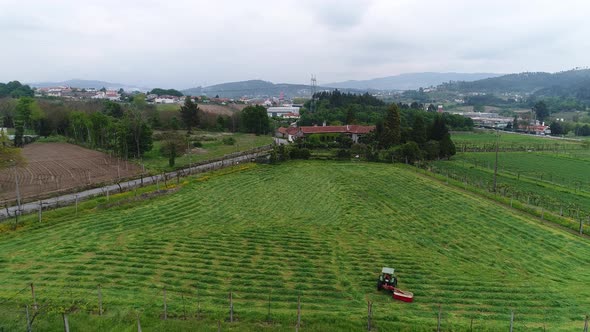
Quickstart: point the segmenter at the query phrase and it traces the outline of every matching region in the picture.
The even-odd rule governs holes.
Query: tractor
[[[397,286],[398,281],[396,276],[394,274],[394,269],[387,267],[383,267],[381,273],[377,282],[377,290],[381,292],[382,288],[392,292],[392,298],[400,300],[406,302],[413,302],[413,293],[401,290]]]

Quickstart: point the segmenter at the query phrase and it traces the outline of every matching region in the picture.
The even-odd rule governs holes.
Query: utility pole
[[[499,141],[499,134],[496,130],[496,140],[495,159],[494,171],[493,186],[493,190],[495,194],[497,190],[497,179],[498,161]]]
[[[18,211],[17,213],[21,211],[21,203],[19,186],[18,179],[18,175],[16,169],[16,161],[13,161],[13,168],[15,179],[16,191],[17,201]]]
[[[314,113],[316,109],[315,98],[315,96],[317,88],[317,80],[315,76],[315,75],[312,74],[311,79],[311,93],[310,112],[313,113]]]
[[[190,139],[188,142],[187,140],[187,144],[189,159],[189,176],[192,172],[192,152]]]

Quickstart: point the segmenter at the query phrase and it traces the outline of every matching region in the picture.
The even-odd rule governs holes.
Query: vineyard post
[[[272,287],[269,293],[268,300],[268,314],[267,319],[270,324],[271,320],[271,301]]]
[[[512,309],[511,311],[510,326],[509,331],[512,332],[513,332],[513,324],[514,316],[514,312]]]
[[[36,302],[36,299],[34,287],[33,283],[30,283],[31,290],[32,294],[33,305],[33,309],[36,311],[38,310],[38,306]]]
[[[229,310],[230,318],[230,322],[233,322],[233,298],[231,290],[229,293],[229,306],[230,312]]]
[[[78,194],[76,194],[75,199],[75,214],[77,217],[78,213]]]
[[[200,319],[200,304],[199,291],[197,287],[196,291],[197,303],[197,319]]]
[[[296,332],[298,332],[300,327],[301,317],[301,312],[300,299],[300,295],[298,295],[297,310],[297,317],[296,328]]]
[[[120,166],[118,162],[117,167],[117,176],[120,181]]]
[[[186,310],[186,306],[185,301],[184,294],[181,295],[183,306],[183,315],[185,321],[187,318]]]
[[[587,332],[588,332],[588,325],[589,317],[587,314],[585,318],[584,330],[582,331]]]
[[[101,287],[102,286],[98,285],[98,300],[99,310],[99,314],[101,317],[103,313],[102,298],[102,294]]]
[[[41,222],[42,220],[42,202],[40,199],[39,203],[38,216],[38,222]]]
[[[221,322],[219,319],[217,323],[218,327],[218,332],[221,332]]]
[[[163,295],[164,311],[164,320],[167,320],[167,311],[166,294],[166,288],[164,288],[163,291]]]
[[[141,325],[140,321],[139,314],[137,314],[137,330],[138,332],[142,332]]]
[[[106,194],[107,202],[110,200],[109,194],[110,188],[111,187],[107,186],[107,190]]]
[[[470,332],[474,331],[473,330],[473,316],[470,321]]]
[[[442,311],[441,309],[441,305],[439,304],[438,318],[437,321],[437,332],[440,332],[441,330],[441,315]]]
[[[367,318],[368,326],[367,324],[368,331],[371,331],[372,327],[372,303],[371,301],[367,301],[368,307],[368,314]]]
[[[29,306],[27,305],[25,306],[26,312],[27,329],[27,332],[31,332],[32,331],[31,327],[31,323],[29,313]]]
[[[68,319],[67,314],[63,313],[62,316],[63,317],[64,329],[65,332],[70,332],[69,327]]]

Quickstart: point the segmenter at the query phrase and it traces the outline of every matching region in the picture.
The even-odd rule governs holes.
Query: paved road
[[[164,181],[164,177],[168,180],[174,180],[177,176],[181,177],[190,174],[195,174],[231,166],[240,163],[249,162],[260,156],[268,155],[268,150],[265,150],[257,152],[233,157],[230,156],[220,160],[187,168],[180,170],[163,174],[145,177],[112,185],[87,190],[76,193],[62,195],[48,199],[22,204],[20,210],[19,215],[36,212],[38,212],[41,203],[43,209],[48,209],[75,204],[76,200],[82,200],[98,196],[104,196],[108,194],[126,191],[144,185],[152,184]],[[14,216],[19,210],[17,205],[0,209],[0,222]]]

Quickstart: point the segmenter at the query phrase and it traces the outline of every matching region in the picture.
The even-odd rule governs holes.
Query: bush
[[[311,155],[311,153],[309,149],[305,148],[300,148],[294,147],[296,148],[291,149],[290,154],[289,154],[291,159],[309,159]]]
[[[226,137],[225,139],[224,137],[222,141],[224,145],[233,145],[237,142],[236,141],[233,137]]]
[[[192,141],[192,146],[196,148],[201,148],[203,146],[202,142],[198,141],[194,141],[193,143]]]
[[[386,151],[386,156],[388,161],[395,162],[393,161],[404,163],[413,164],[417,161],[422,160],[423,156],[423,152],[420,148],[417,143],[411,141],[404,144],[392,147]]]
[[[341,149],[336,152],[336,158],[342,160],[350,160],[351,156],[351,154],[350,150],[346,149]]]

